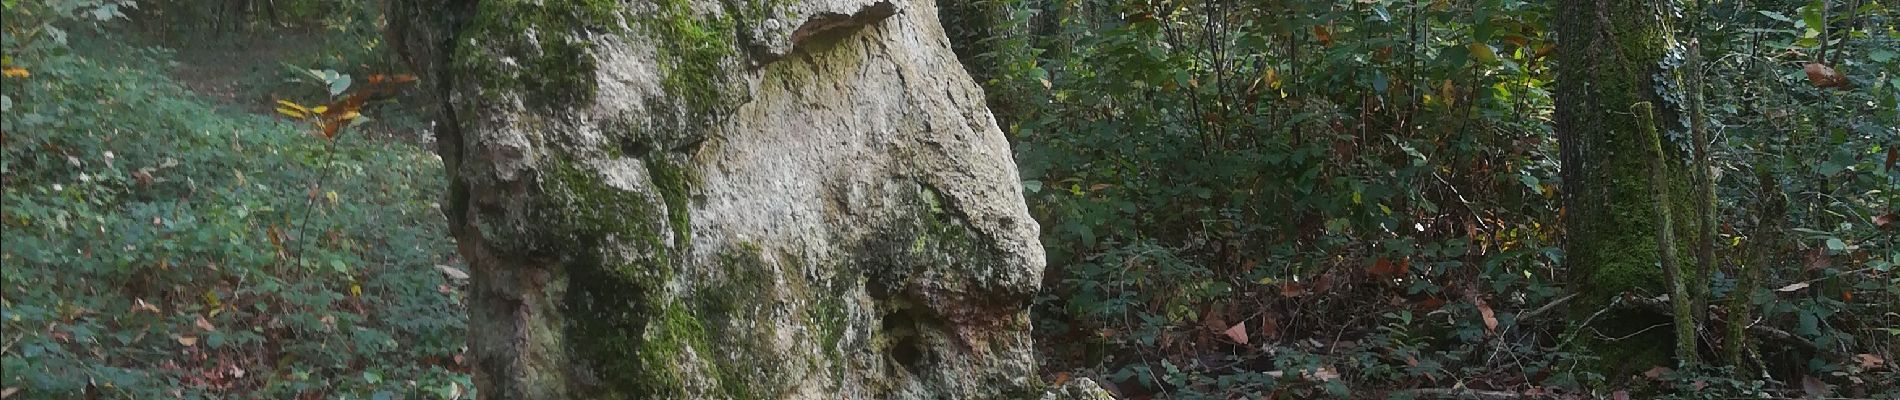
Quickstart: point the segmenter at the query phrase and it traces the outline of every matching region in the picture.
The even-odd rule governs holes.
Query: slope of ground
[[[412,144],[344,135],[332,143],[309,134],[308,125],[215,105],[236,89],[202,86],[222,74],[197,76],[186,86],[168,76],[174,55],[167,50],[132,47],[119,39],[73,37],[72,50],[18,57],[13,63],[31,74],[10,74],[3,82],[11,104],[1,116],[0,207],[0,348],[0,398],[465,398],[470,384],[460,356],[465,327],[457,269],[437,204],[441,160]]]

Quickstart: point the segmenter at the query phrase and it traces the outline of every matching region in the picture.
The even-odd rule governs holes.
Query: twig
[[[1548,304],[1526,313],[1520,314],[1515,318],[1520,324],[1524,321],[1536,318],[1551,311],[1575,298],[1578,294],[1573,293],[1560,298]]]

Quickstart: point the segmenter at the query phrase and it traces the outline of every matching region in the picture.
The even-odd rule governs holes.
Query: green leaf
[[[1763,10],[1757,12],[1761,13],[1760,14],[1775,20],[1788,23],[1792,23],[1795,21],[1786,15],[1778,12]]]
[[[352,78],[348,75],[336,75],[333,79],[329,81],[329,91],[332,96],[340,95],[349,88],[352,82]]]
[[[1894,51],[1883,49],[1873,50],[1869,55],[1869,59],[1875,62],[1880,62],[1882,63],[1890,61],[1896,58],[1896,54]]]
[[[1838,238],[1830,238],[1825,242],[1828,249],[1834,252],[1841,252],[1846,250],[1847,246],[1845,242]]]
[[[1810,30],[1819,31],[1823,31],[1825,27],[1825,19],[1822,14],[1823,7],[1826,7],[1817,0],[1816,0],[1801,8],[1800,11],[1804,25]]]

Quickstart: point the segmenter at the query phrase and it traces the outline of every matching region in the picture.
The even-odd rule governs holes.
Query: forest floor
[[[0,209],[0,316],[0,331],[8,332],[0,349],[0,398],[466,398],[473,386],[462,358],[466,320],[462,276],[437,201],[443,188],[440,158],[421,145],[421,120],[394,101],[374,103],[363,112],[373,119],[326,141],[308,123],[271,112],[276,99],[323,105],[331,94],[295,78],[323,55],[314,37],[290,31],[168,37],[74,35],[69,56],[32,56],[31,76],[9,77],[6,95],[14,100],[5,120],[4,209]]]

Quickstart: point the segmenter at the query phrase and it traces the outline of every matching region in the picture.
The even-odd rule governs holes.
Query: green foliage
[[[165,50],[130,46],[115,37],[74,33],[66,46],[41,46],[22,33],[36,22],[56,27],[76,23],[8,2],[5,49],[12,62],[31,71],[31,76],[3,80],[11,105],[0,117],[1,230],[0,247],[0,324],[5,331],[0,385],[26,398],[290,398],[304,396],[359,398],[449,398],[466,394],[471,383],[459,358],[465,326],[461,292],[437,268],[454,268],[440,212],[432,202],[441,187],[440,160],[410,145],[357,140],[327,143],[310,135],[302,124],[218,108],[165,76],[171,54]]]
[[[1551,18],[1546,3],[1503,0],[1472,2],[1199,2],[994,0],[946,3],[944,17],[958,53],[982,82],[1014,145],[1032,212],[1042,224],[1052,269],[1037,308],[1038,335],[1050,347],[1048,369],[1087,369],[1129,392],[1192,398],[1279,391],[1296,397],[1475,384],[1500,390],[1634,388],[1661,395],[1674,386],[1630,384],[1647,364],[1630,371],[1597,369],[1627,359],[1567,352],[1576,337],[1616,342],[1590,329],[1570,330],[1561,306],[1527,321],[1518,319],[1566,295],[1558,146],[1552,127]],[[1708,3],[1706,18],[1676,34],[1701,42],[1719,199],[1715,302],[1737,293],[1754,295],[1768,321],[1827,348],[1892,357],[1894,337],[1876,328],[1900,326],[1892,275],[1895,183],[1885,162],[1896,139],[1894,33],[1891,12],[1871,1],[1822,8],[1822,4]],[[1770,164],[1799,208],[1789,218],[1812,238],[1784,248],[1805,256],[1782,259],[1761,287],[1737,289],[1734,270],[1752,244],[1746,236],[1762,194],[1737,173]],[[1716,369],[1696,370],[1679,381],[1744,393],[1824,374],[1844,387],[1877,388],[1875,371],[1824,355],[1785,351],[1759,338],[1767,355],[1742,370],[1773,368],[1774,379],[1715,380]],[[1850,89],[1815,88],[1796,62],[1821,58],[1844,71]],[[1771,289],[1807,278],[1839,283],[1804,303]],[[1686,132],[1670,131],[1664,145],[1689,146]],[[1321,368],[1344,372],[1336,380],[1319,377]]]

